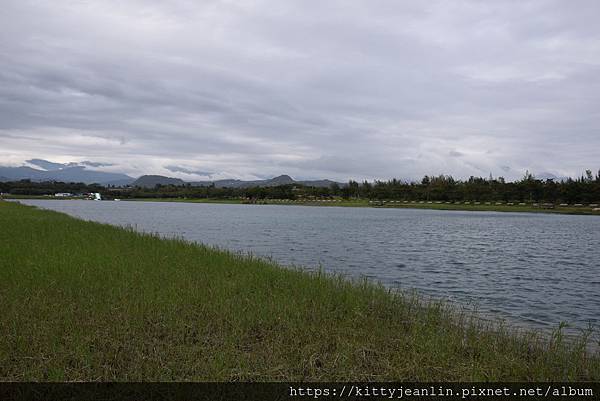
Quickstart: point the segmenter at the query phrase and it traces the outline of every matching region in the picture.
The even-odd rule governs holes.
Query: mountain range
[[[26,161],[27,165],[15,167],[0,166],[0,182],[15,181],[26,179],[39,182],[44,181],[79,182],[90,184],[95,183],[106,186],[126,186],[130,185],[148,188],[152,188],[158,184],[163,185],[172,185],[211,186],[229,188],[268,187],[281,185],[296,184],[318,187],[328,187],[336,182],[329,180],[319,180],[297,181],[286,175],[282,175],[269,179],[245,181],[237,179],[225,179],[210,181],[193,181],[187,182],[181,179],[159,175],[143,175],[137,179],[122,173],[101,171],[97,169],[112,166],[111,164],[88,161],[64,163],[57,163],[41,159],[31,159]],[[556,181],[562,181],[568,178],[546,172],[542,172],[535,176],[539,179],[552,179]],[[179,168],[173,171],[185,171]],[[346,184],[336,183],[340,185]]]
[[[211,181],[206,181],[186,182],[180,179],[157,175],[143,175],[130,185],[148,188],[152,188],[157,185],[182,185],[189,184],[192,186],[209,186],[213,185],[220,188],[237,188],[260,187],[270,187],[283,185],[296,184],[317,187],[328,187],[336,182],[329,180],[311,180],[297,181],[293,179],[288,175],[281,175],[270,179],[246,181],[234,179],[227,179]],[[344,184],[337,183],[339,186]]]
[[[38,169],[26,166],[14,167],[10,167],[0,166],[0,181],[13,181],[25,179],[29,179],[33,181],[50,181],[73,182],[82,182],[88,184],[96,183],[104,185],[114,185],[118,186],[131,184],[136,179],[127,175],[119,173],[115,173],[92,170],[85,168],[90,165],[72,163],[64,164],[54,163],[36,159],[33,159],[27,162],[42,168]]]
[[[107,167],[111,164],[86,161],[75,163],[56,163],[41,159],[32,159],[25,161],[36,168],[25,166],[14,167],[0,166],[0,182],[28,179],[32,181],[39,181],[81,182],[88,184],[96,183],[106,186],[136,186],[148,188],[152,188],[158,184],[163,185],[182,185],[189,184],[193,186],[212,186],[227,188],[268,187],[281,185],[296,184],[319,187],[328,187],[335,182],[328,180],[296,181],[287,175],[283,175],[269,179],[248,181],[233,179],[187,182],[178,178],[156,175],[144,175],[136,179],[125,174],[101,171],[89,168]]]

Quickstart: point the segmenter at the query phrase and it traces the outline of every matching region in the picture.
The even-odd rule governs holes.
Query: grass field
[[[375,202],[371,203],[367,200],[339,200],[335,202],[331,202],[299,200],[295,201],[283,200],[271,200],[267,199],[256,202],[259,205],[267,204],[272,205],[288,205],[352,207],[374,207],[397,208],[445,210],[475,211],[516,212],[541,213],[573,214],[580,215],[595,215],[600,216],[600,211],[594,211],[592,207],[586,206],[577,207],[575,206],[569,206],[565,207],[557,206],[553,209],[549,209],[527,205],[510,205],[504,204],[500,205],[492,204],[488,205],[484,204],[474,204],[473,202],[469,204],[412,202],[405,203],[399,201],[395,203],[386,202],[386,203]],[[181,202],[190,203],[219,203],[240,204],[245,202],[238,199],[207,199],[173,198],[136,198],[134,199],[122,199],[129,201]]]
[[[494,327],[468,314],[461,314],[440,303],[423,301],[416,297],[398,294],[366,282],[352,282],[322,274],[311,274],[280,267],[270,262],[220,251],[178,240],[166,240],[102,224],[82,221],[57,213],[0,200],[0,365],[0,380],[89,381],[119,381],[338,380],[492,381],[497,380],[600,380],[600,356],[586,353],[585,338],[567,344],[558,330],[549,342],[534,334],[517,333],[507,328]]]

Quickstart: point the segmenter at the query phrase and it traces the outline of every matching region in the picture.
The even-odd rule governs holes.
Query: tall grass
[[[439,302],[425,301],[415,296],[394,293],[365,281],[353,282],[320,273],[311,274],[283,268],[265,260],[237,255],[178,240],[169,240],[101,224],[81,221],[62,214],[7,202],[0,203],[0,380],[78,381],[82,380],[153,381],[304,380],[599,380],[600,359],[587,353],[584,343],[567,343],[558,335],[548,342],[531,333],[517,334],[505,328],[491,326],[472,315],[460,313]]]

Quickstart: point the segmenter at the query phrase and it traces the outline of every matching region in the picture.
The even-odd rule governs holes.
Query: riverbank
[[[583,340],[566,344],[558,331],[549,343],[532,333],[518,333],[507,328],[494,327],[470,315],[459,313],[440,303],[426,302],[413,296],[392,293],[376,285],[287,269],[264,260],[242,256],[176,240],[168,240],[102,224],[82,221],[65,215],[8,202],[0,202],[0,307],[0,358],[0,380],[85,380],[140,380],[161,381],[184,380],[475,380],[599,380],[600,359],[587,353]]]
[[[552,208],[541,205],[535,206],[531,204],[498,204],[492,201],[488,204],[479,202],[441,203],[443,202],[393,201],[345,200],[341,199],[331,200],[278,200],[268,199],[251,202],[238,199],[202,199],[168,198],[136,198],[132,199],[122,199],[128,201],[178,202],[191,203],[243,204],[272,205],[292,205],[338,207],[367,207],[390,208],[419,209],[473,211],[514,212],[537,213],[547,213],[581,215],[595,215],[600,216],[600,210],[595,210],[596,206],[583,205],[579,206],[563,206],[557,205]]]

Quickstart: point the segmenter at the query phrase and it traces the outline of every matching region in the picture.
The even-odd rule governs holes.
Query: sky
[[[239,1],[151,0],[53,1],[3,0],[0,15],[0,164],[17,166],[34,157],[59,162],[93,161],[106,171],[120,171],[131,175],[160,174],[192,180],[232,178],[256,179],[288,174],[297,179],[415,179],[427,175],[522,177],[526,170],[539,175],[578,176],[586,169],[600,169],[600,6],[597,0],[562,1],[411,1],[333,0]]]

